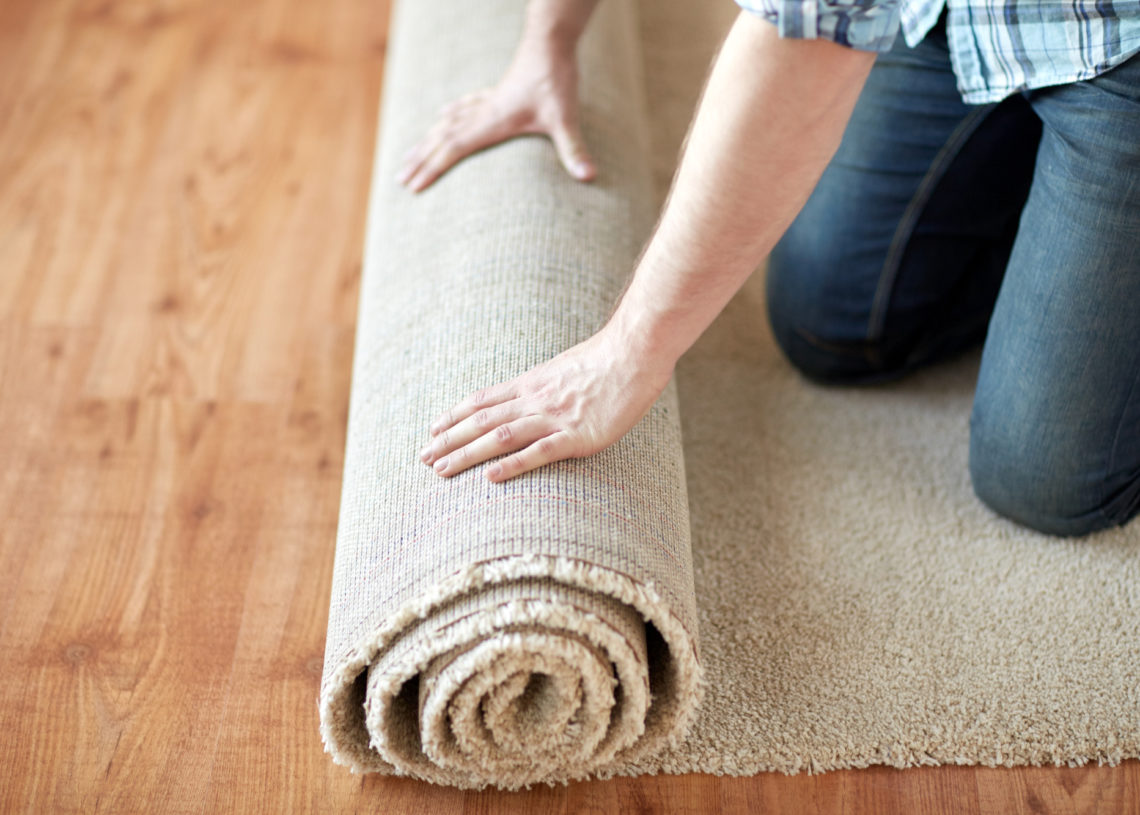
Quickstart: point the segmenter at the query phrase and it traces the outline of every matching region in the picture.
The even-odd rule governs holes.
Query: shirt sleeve
[[[739,6],[776,25],[781,37],[804,39],[822,39],[860,50],[882,52],[890,50],[900,27],[900,0],[736,0]]]

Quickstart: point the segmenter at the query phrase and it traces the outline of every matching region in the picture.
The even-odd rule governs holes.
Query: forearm
[[[707,327],[771,249],[803,205],[835,151],[875,54],[852,50],[830,42],[780,39],[772,25],[743,12],[728,37],[710,75],[667,205],[609,326],[651,366],[669,370]]]

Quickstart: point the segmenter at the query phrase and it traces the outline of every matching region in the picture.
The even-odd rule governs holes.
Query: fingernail
[[[441,459],[434,464],[434,470],[437,472],[441,472],[446,469],[447,463],[447,457]]]
[[[419,454],[420,459],[425,463],[429,461],[430,457],[430,449],[431,451],[430,445],[422,449]]]
[[[587,163],[579,161],[574,166],[574,172],[577,177],[581,178],[587,176],[590,171],[590,167]]]
[[[497,478],[501,475],[502,471],[502,467],[498,464],[494,464],[487,469],[487,473],[488,477],[493,478]]]

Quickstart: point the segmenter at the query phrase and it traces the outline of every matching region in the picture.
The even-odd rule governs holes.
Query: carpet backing
[[[994,516],[971,495],[965,460],[975,360],[968,357],[893,386],[846,391],[809,386],[780,359],[765,326],[760,272],[683,361],[673,386],[628,437],[597,456],[558,464],[498,486],[474,471],[444,481],[416,459],[431,419],[470,391],[514,376],[586,337],[604,323],[653,224],[710,60],[735,12],[734,3],[604,1],[579,47],[584,132],[600,172],[592,185],[571,181],[544,139],[519,139],[466,160],[419,196],[393,182],[400,156],[425,133],[444,103],[497,80],[510,59],[521,27],[523,0],[405,2],[394,10],[369,217],[320,714],[323,739],[333,759],[354,769],[408,775],[462,787],[515,786],[614,774],[823,770],[873,764],[1114,762],[1140,754],[1140,536],[1134,526],[1075,542],[1034,535]]]

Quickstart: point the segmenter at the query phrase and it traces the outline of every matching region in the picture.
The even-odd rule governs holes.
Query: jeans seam
[[[888,301],[898,279],[903,254],[923,209],[929,202],[938,183],[944,176],[951,162],[956,158],[962,147],[982,122],[998,105],[992,104],[973,110],[961,121],[936,155],[899,221],[887,253],[873,300],[868,321],[866,340],[871,343],[879,341],[884,333]]]
[[[1124,401],[1117,427],[1113,437],[1113,441],[1108,461],[1108,466],[1106,474],[1106,479],[1115,472],[1121,440],[1125,424],[1125,419],[1128,414],[1128,407],[1137,391],[1137,387],[1140,382],[1140,371],[1137,371],[1129,390],[1129,394]],[[1100,513],[1105,520],[1114,525],[1120,525],[1121,519],[1107,512],[1108,501],[1100,507]],[[1121,492],[1127,492],[1133,485],[1129,485]]]

